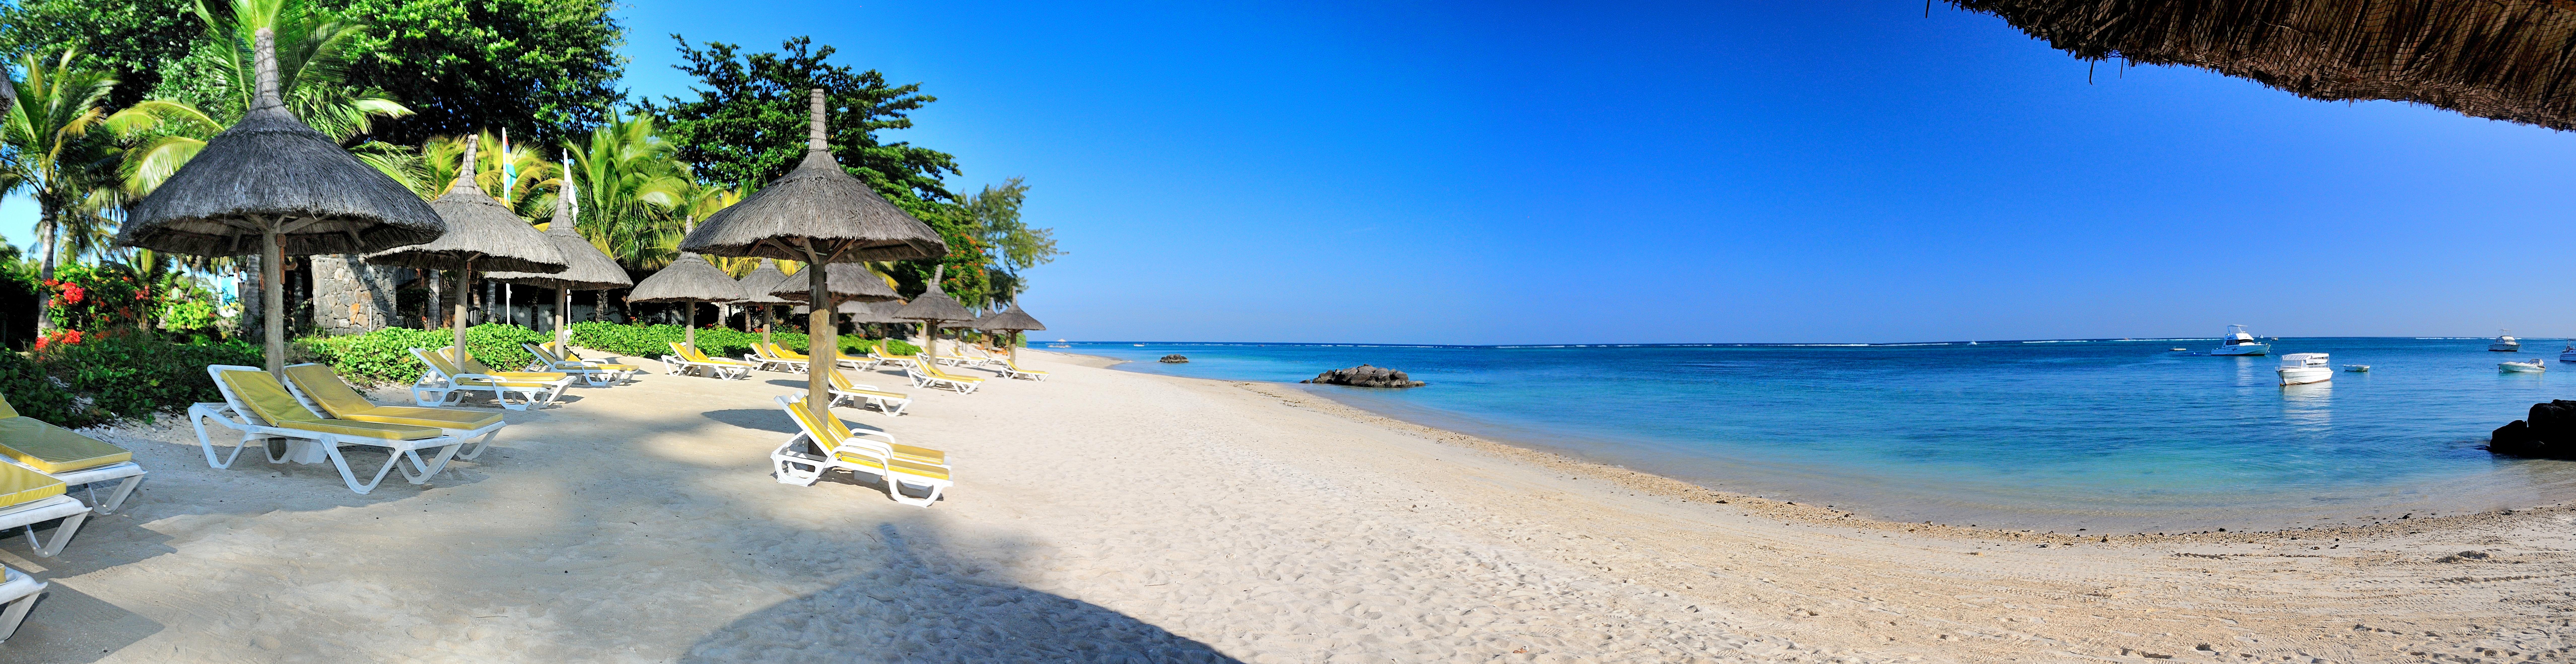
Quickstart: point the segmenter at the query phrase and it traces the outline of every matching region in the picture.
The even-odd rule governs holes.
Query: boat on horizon
[[[2530,360],[2519,362],[2508,361],[2498,364],[2499,372],[2512,373],[2532,373],[2543,372],[2547,369],[2545,363],[2539,359],[2535,358]]]
[[[2330,363],[2328,353],[2294,353],[2280,356],[2280,366],[2276,371],[2280,378],[2282,385],[2300,385],[2331,381],[2334,371]]]
[[[2560,362],[2576,362],[2576,339],[2572,339],[2559,356]]]
[[[2214,356],[2263,356],[2269,353],[2270,345],[2257,340],[2244,329],[2245,325],[2229,325],[2229,331],[2222,339],[2222,345],[2208,353]]]
[[[2502,334],[2492,343],[2488,345],[2487,350],[2494,352],[2518,352],[2521,346],[2518,339],[2509,335],[2509,329],[2499,330]]]
[[[2365,373],[2371,370],[2370,365],[2364,364],[2348,364],[2343,366],[2344,370],[2348,372]]]

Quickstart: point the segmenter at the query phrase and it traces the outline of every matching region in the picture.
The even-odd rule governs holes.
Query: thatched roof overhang
[[[264,228],[277,227],[283,255],[365,253],[437,240],[449,230],[436,211],[391,177],[364,164],[326,136],[293,117],[278,96],[272,36],[260,36],[256,102],[240,121],[208,141],[197,155],[131,209],[115,240],[115,244],[186,255],[223,256],[258,254]]]
[[[911,301],[893,315],[900,319],[941,322],[958,322],[974,320],[975,316],[969,312],[956,300],[945,294],[941,287],[940,282],[944,276],[944,265],[936,268],[925,292]]]
[[[631,302],[736,302],[747,298],[739,283],[702,257],[690,252],[683,252],[667,266],[637,284],[627,298]]]
[[[830,296],[835,302],[875,302],[899,299],[899,295],[877,275],[861,264],[835,263],[827,266],[825,275]],[[770,294],[788,301],[805,302],[811,299],[809,279],[792,278],[770,289]]]
[[[807,280],[792,278],[777,267],[774,259],[764,258],[756,269],[738,280],[747,297],[738,303],[744,304],[767,305],[786,304],[792,301],[770,293],[782,287],[803,288]]]
[[[590,290],[629,287],[634,283],[621,266],[579,233],[568,202],[575,196],[568,178],[565,189],[558,195],[555,212],[543,236],[567,263],[567,269],[558,273],[496,272],[487,274],[488,280],[546,288],[573,290]]]
[[[473,271],[554,274],[567,270],[570,264],[550,240],[481,189],[474,179],[478,137],[469,135],[460,172],[450,189],[429,204],[447,224],[449,232],[433,241],[370,254],[363,261],[373,264],[436,269],[462,269],[470,259]]]
[[[2331,101],[2390,100],[2426,104],[2473,116],[2568,130],[2576,124],[2576,3],[2565,0],[2089,0],[1950,0],[1961,9],[1997,15],[2015,27],[2081,59],[2198,67],[2247,79],[2308,98]]]
[[[1046,330],[1045,326],[1026,314],[1021,308],[1013,307],[1011,309],[987,315],[972,322],[968,325],[976,329],[998,331],[1019,331]]]
[[[754,256],[811,263],[832,263],[929,258],[947,255],[947,244],[936,231],[884,199],[871,188],[844,170],[828,150],[823,90],[810,91],[808,152],[793,170],[742,200],[715,213],[682,240],[680,249],[718,256]]]

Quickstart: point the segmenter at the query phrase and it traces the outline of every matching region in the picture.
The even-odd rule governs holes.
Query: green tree
[[[657,269],[667,263],[675,253],[680,227],[672,212],[688,205],[697,186],[690,176],[688,167],[673,159],[673,147],[659,135],[652,117],[639,115],[617,118],[592,129],[583,140],[568,141],[565,147],[572,152],[579,230],[604,252],[631,270]]]
[[[694,100],[665,96],[661,102],[641,100],[638,108],[659,120],[679,159],[709,180],[758,186],[785,174],[804,155],[808,123],[808,90],[825,88],[831,108],[827,137],[841,166],[896,204],[919,215],[930,203],[954,200],[940,178],[959,172],[951,155],[901,142],[881,143],[876,132],[913,126],[907,114],[936,99],[919,93],[920,85],[887,86],[883,74],[825,62],[836,50],[829,46],[811,47],[810,36],[785,40],[781,53],[740,54],[737,45],[709,41],[701,51],[675,33],[678,50],[688,63],[673,67],[696,79]]]
[[[291,111],[307,124],[345,144],[368,132],[377,120],[408,116],[412,112],[379,90],[353,88],[344,83],[349,43],[367,32],[367,26],[304,0],[234,0],[220,13],[198,1],[193,10],[206,29],[189,61],[200,75],[193,79],[164,79],[170,83],[192,81],[183,93],[139,101],[108,118],[108,127],[132,146],[125,156],[126,191],[137,198],[148,193],[201,150],[208,139],[239,118],[248,108],[256,72],[251,46],[260,27],[274,30],[280,85]],[[401,154],[376,146],[357,155],[402,180]]]
[[[1067,252],[1059,250],[1051,228],[1032,228],[1023,221],[1020,210],[1029,189],[1022,178],[1013,177],[1001,185],[987,185],[979,192],[969,196],[959,204],[972,221],[977,235],[987,249],[987,262],[991,266],[989,299],[1001,303],[1011,302],[1028,288],[1022,271],[1049,262]]]
[[[121,109],[145,98],[160,83],[169,64],[185,56],[204,27],[189,11],[189,0],[20,0],[0,5],[0,56],[13,61],[29,53],[57,53],[68,47],[79,46],[95,66],[109,70],[121,83],[102,105]]]
[[[115,207],[114,149],[102,138],[88,135],[106,118],[101,105],[118,83],[107,69],[91,67],[76,49],[67,48],[51,59],[33,53],[20,56],[16,67],[24,71],[24,78],[10,78],[6,108],[0,108],[0,143],[7,154],[0,164],[8,172],[1,193],[27,192],[41,208],[35,230],[43,247],[39,279],[50,281],[70,239],[79,253],[97,248],[98,239],[113,232],[113,221],[104,214]],[[39,329],[51,328],[51,317],[39,314]]]

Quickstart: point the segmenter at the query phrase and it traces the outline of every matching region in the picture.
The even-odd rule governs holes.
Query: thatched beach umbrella
[[[825,92],[817,87],[809,93],[808,151],[796,168],[736,204],[715,213],[681,242],[681,249],[725,256],[757,256],[805,262],[811,308],[809,354],[812,366],[832,367],[837,346],[827,266],[839,263],[945,257],[949,247],[936,231],[891,204],[842,168],[828,151]],[[829,417],[827,371],[809,372],[809,404],[817,420]]]
[[[567,269],[558,273],[494,272],[486,276],[493,281],[556,289],[558,293],[555,319],[558,344],[569,344],[568,314],[571,291],[619,288],[633,285],[633,281],[619,264],[581,235],[577,229],[576,214],[569,203],[576,198],[576,186],[572,176],[573,170],[567,162],[554,214],[544,235],[568,264]]]
[[[923,322],[924,353],[934,359],[939,357],[935,351],[936,335],[939,323],[969,321],[975,318],[959,302],[945,294],[941,287],[940,282],[944,276],[944,265],[935,267],[933,278],[928,282],[927,290],[893,315],[897,318]]]
[[[1008,338],[1012,333],[1046,330],[1045,326],[1025,313],[1023,309],[1015,305],[1007,310],[987,315],[974,321],[971,326],[977,329],[1003,332],[1012,363],[1016,364],[1016,352],[1020,344],[1010,343]]]
[[[740,284],[704,258],[692,252],[684,251],[667,266],[637,284],[628,297],[628,302],[687,302],[683,325],[685,342],[694,346],[694,327],[695,305],[700,302],[736,302],[748,299]]]
[[[449,233],[431,242],[397,248],[365,256],[365,263],[448,270],[456,274],[451,310],[454,345],[461,359],[466,353],[467,301],[474,271],[556,274],[566,271],[570,264],[550,240],[483,191],[475,180],[478,136],[469,136],[458,177],[445,193],[429,203],[448,224]]]
[[[2576,4],[2533,0],[2309,0],[2300,2],[2147,0],[1950,0],[1961,9],[1997,15],[2015,27],[2081,59],[2198,67],[2250,80],[2308,98],[2331,101],[2390,100],[2427,104],[2472,116],[2530,124],[2560,130],[2576,129],[2576,61]]]
[[[764,344],[771,342],[771,316],[774,306],[787,304],[791,301],[770,293],[784,286],[792,286],[796,283],[776,265],[775,259],[763,258],[758,268],[738,280],[747,297],[740,303],[758,305],[762,314],[762,336]]]
[[[436,240],[449,229],[436,212],[402,185],[356,158],[288,112],[280,99],[273,31],[262,27],[255,35],[256,97],[242,120],[207,142],[196,156],[132,208],[116,239],[117,245],[199,256],[260,255],[266,367],[274,375],[283,375],[284,335],[282,288],[284,256],[368,252]]]

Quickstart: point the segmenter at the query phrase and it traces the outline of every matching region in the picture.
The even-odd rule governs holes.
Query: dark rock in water
[[[1404,388],[1425,386],[1426,382],[1410,380],[1404,372],[1364,364],[1353,368],[1327,371],[1310,380],[1301,381],[1301,383],[1326,384],[1380,388]]]
[[[2488,448],[2492,453],[2516,456],[2561,459],[2576,459],[2576,401],[2555,400],[2532,405],[2526,420],[2518,420],[2493,430]]]
[[[1190,360],[1184,356],[1176,354],[1170,354],[1159,359],[1159,362],[1166,363],[1186,363]]]

